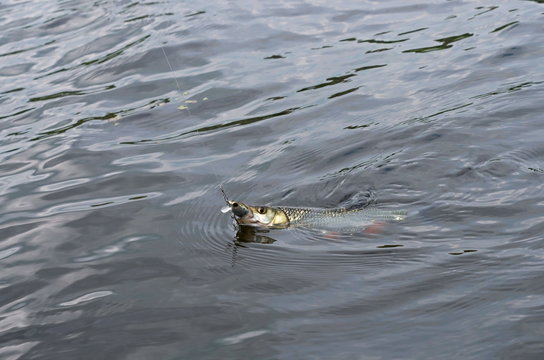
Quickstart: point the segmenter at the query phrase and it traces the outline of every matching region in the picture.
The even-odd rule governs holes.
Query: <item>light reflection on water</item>
[[[477,2],[356,2],[294,1],[272,4],[243,1],[207,4],[161,2],[5,1],[0,7],[0,264],[3,270],[0,279],[0,358],[31,358],[305,358],[537,358],[543,350],[541,262],[543,149],[542,145],[542,5],[540,1]],[[413,216],[376,234],[325,234],[314,229],[262,230],[233,228],[230,217],[222,213],[221,183],[231,198],[250,203],[334,208],[364,200],[379,206],[407,209]]]

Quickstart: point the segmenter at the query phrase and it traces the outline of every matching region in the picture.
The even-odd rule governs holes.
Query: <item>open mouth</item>
[[[253,212],[244,205],[236,202],[231,202],[230,207],[238,222],[238,223],[243,224],[257,224],[258,222],[255,218]]]

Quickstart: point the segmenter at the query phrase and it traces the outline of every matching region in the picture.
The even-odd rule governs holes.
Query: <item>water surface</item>
[[[544,350],[544,288],[543,281],[544,138],[543,7],[542,1],[359,1],[215,2],[45,1],[4,1],[0,6],[0,353],[2,359],[453,359],[540,358]],[[235,231],[230,218],[219,211],[224,203],[218,186],[222,183],[230,198],[254,204],[329,207],[365,199],[382,208],[408,210],[413,216],[376,234],[345,234],[333,236],[310,230]]]

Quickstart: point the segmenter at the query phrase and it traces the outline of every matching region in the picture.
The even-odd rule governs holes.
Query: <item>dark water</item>
[[[544,352],[544,70],[544,4],[540,1],[290,1],[286,2],[222,1],[207,3],[164,1],[5,1],[0,6],[0,359],[541,359]],[[220,213],[222,183],[231,198],[251,203],[327,207],[368,197],[379,207],[408,210],[413,215],[404,223],[388,227],[381,233],[328,237],[318,232],[287,230],[236,234],[228,216]]]

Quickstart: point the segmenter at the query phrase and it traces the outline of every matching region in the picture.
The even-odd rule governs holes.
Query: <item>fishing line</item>
[[[229,204],[230,206],[228,198],[226,194],[222,185],[223,184],[219,184],[219,188],[222,193],[224,199],[228,206]]]
[[[161,44],[160,47],[163,53],[167,64],[172,74],[173,76],[174,74],[174,72],[172,67],[170,63],[165,50],[163,46]],[[182,92],[176,77],[174,75],[173,77],[175,82],[179,93],[181,94]]]
[[[170,70],[172,76],[176,84],[179,94],[182,94],[181,89],[176,77],[175,76],[174,72],[165,50],[161,43],[159,46],[165,58],[167,64]],[[180,239],[181,237],[181,229],[179,229],[179,236],[175,239],[178,244],[182,247],[183,247],[183,245]],[[181,217],[181,213],[178,212],[176,216]],[[189,114],[190,116],[190,111]]]
[[[163,44],[159,44],[159,45],[164,56],[169,69],[176,84],[177,89],[179,94],[183,95],[181,88],[178,81],[176,77],[172,66],[168,58],[166,51],[162,45]],[[224,200],[229,206],[229,200],[219,178],[218,174],[214,173],[217,183],[219,184],[219,188],[222,194]],[[233,221],[232,223],[234,232],[237,233],[239,228],[239,225],[234,214],[231,210],[230,216]],[[234,266],[235,262],[235,259],[237,255],[237,247],[235,243],[236,237],[233,244],[234,248],[231,261],[231,266]],[[190,118],[192,115],[188,106],[184,109],[186,109]],[[179,239],[176,239],[176,241],[181,247],[182,245]],[[199,133],[198,128],[196,132],[197,136]]]
[[[175,82],[180,98],[180,100],[183,93],[176,77],[172,66],[169,60],[166,52],[162,44],[160,43],[159,42],[159,46],[165,58],[165,60],[171,73],[171,75]],[[177,236],[179,237],[175,239],[178,244],[182,247],[183,247],[183,245],[180,239],[180,236]],[[192,116],[189,108],[188,106],[185,108],[187,111],[190,118]],[[178,213],[178,217],[181,217],[181,213]],[[181,230],[180,228],[180,233],[179,235],[181,235]],[[197,130],[197,135],[198,133],[198,128]]]
[[[167,64],[169,68],[173,78],[176,84],[178,90],[178,94],[183,95],[181,88],[175,75],[173,69],[165,51],[165,50],[161,43],[160,45],[159,45],[165,58]],[[186,109],[189,115],[190,117],[191,115],[190,109],[187,105],[185,109]],[[197,129],[197,133],[198,135],[198,131]]]
[[[158,44],[164,56],[169,69],[175,82],[180,98],[183,96],[183,93],[176,77],[172,66],[168,58],[166,51],[162,45],[163,44]],[[232,243],[230,243],[226,246],[232,248],[231,261],[231,267],[234,267],[236,264],[236,260],[238,256],[238,246],[236,242],[236,236],[235,236]],[[218,184],[224,200],[228,205],[229,203],[228,197],[225,192],[219,177],[215,172],[214,175]],[[232,224],[235,235],[238,231],[239,225],[234,214],[232,210],[230,215],[232,220],[233,220]],[[183,110],[187,110],[189,117],[193,117],[188,105]],[[179,237],[175,239],[178,244],[182,247],[184,247]],[[197,127],[196,134],[199,135],[199,131]],[[181,213],[178,213],[178,216],[181,216]]]
[[[222,185],[223,184],[219,184],[219,188],[222,194],[225,201],[230,208],[230,206],[229,200],[226,194]],[[234,214],[231,209],[230,214],[231,217],[234,221],[234,230],[237,231],[238,231],[239,227],[239,224]]]

